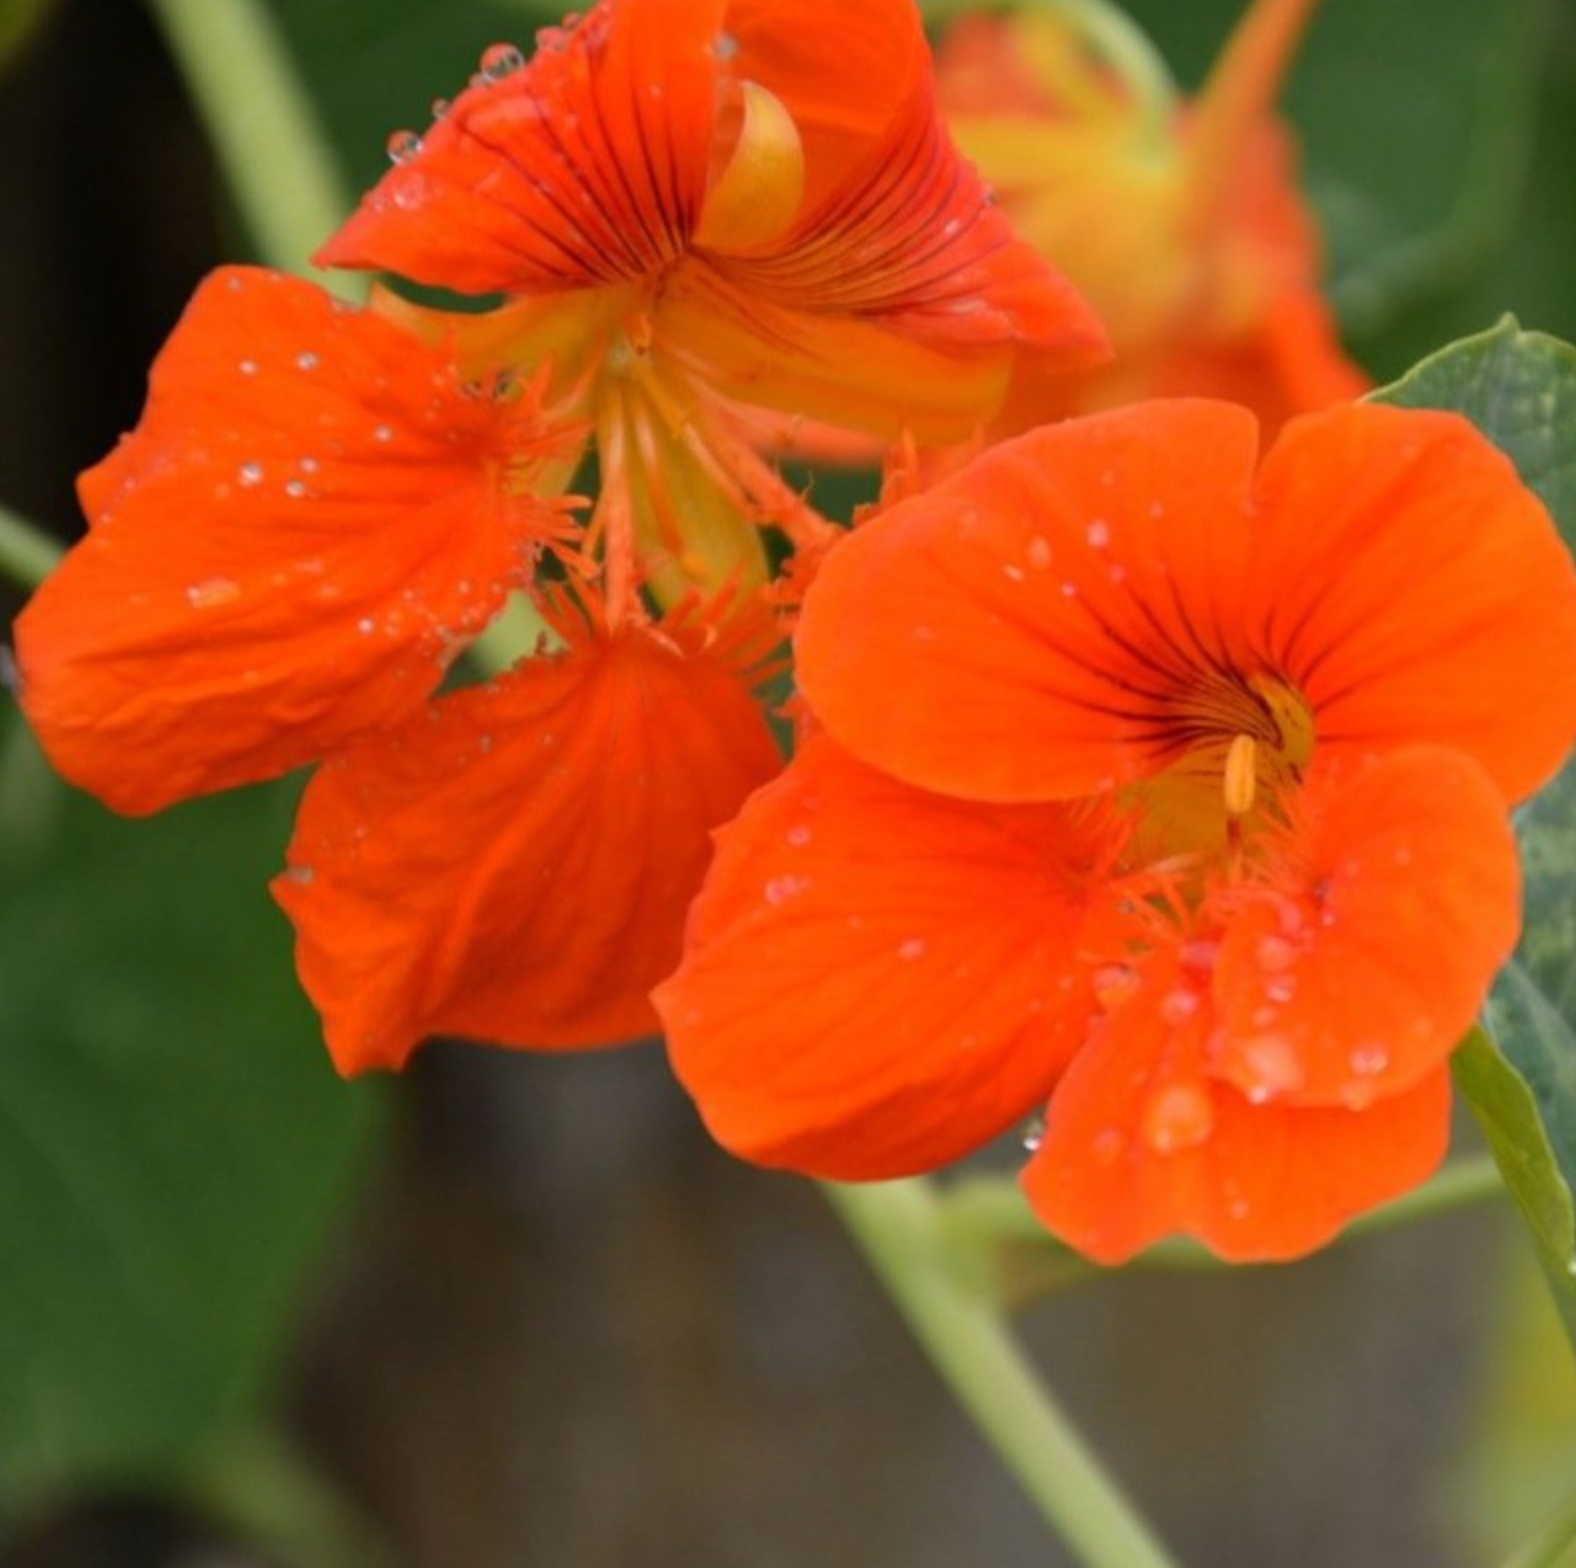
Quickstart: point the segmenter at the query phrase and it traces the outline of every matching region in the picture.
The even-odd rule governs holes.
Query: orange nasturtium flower
[[[1107,354],[1104,329],[1066,282],[1014,235],[978,176],[954,151],[937,111],[930,58],[914,0],[603,0],[580,23],[543,31],[533,60],[499,48],[424,136],[395,138],[395,165],[317,258],[322,264],[377,268],[454,291],[509,296],[503,308],[471,321],[405,307],[404,315],[434,334],[452,334],[475,374],[550,362],[571,409],[596,431],[602,488],[593,530],[606,536],[608,558],[638,557],[654,593],[666,600],[689,585],[754,587],[767,576],[759,523],[777,524],[800,550],[829,540],[827,526],[754,450],[745,409],[923,444],[961,441],[997,410],[1020,360],[1042,373],[1093,364]]]
[[[1353,1214],[1422,1180],[1447,1145],[1448,1058],[1517,937],[1520,881],[1507,809],[1552,775],[1576,735],[1576,572],[1547,515],[1498,451],[1458,416],[1357,404],[1292,420],[1260,463],[1253,416],[1228,404],[1188,399],[1083,417],[1006,442],[930,492],[898,502],[831,552],[807,597],[797,640],[801,686],[822,728],[726,830],[693,913],[684,965],[657,994],[677,1070],[721,1142],[751,1159],[842,1179],[894,1178],[954,1159],[1049,1106],[1023,1185],[1050,1229],[1097,1259],[1120,1260],[1167,1232],[1190,1232],[1228,1258],[1282,1258],[1317,1246]]]
[[[1315,0],[1255,0],[1196,101],[1179,104],[1162,64],[1127,19],[1097,0],[1072,7],[1024,6],[1010,13],[963,17],[947,31],[937,53],[937,89],[952,133],[988,179],[1019,231],[1085,292],[1112,333],[1116,354],[1111,364],[1039,387],[1017,399],[1017,428],[1053,416],[1093,411],[1146,397],[1182,395],[1222,396],[1254,408],[1269,435],[1289,416],[1348,399],[1366,389],[1365,377],[1343,353],[1319,288],[1320,261],[1317,229],[1297,187],[1294,154],[1287,128],[1272,115],[1276,89]]]
[[[424,141],[398,139],[395,167],[323,253],[331,263],[386,266],[425,283],[512,296],[498,310],[470,315],[415,308],[385,293],[366,311],[339,306],[314,286],[259,269],[227,268],[205,282],[155,365],[141,425],[80,484],[91,528],[17,623],[23,707],[59,770],[121,811],[138,812],[317,761],[276,894],[297,928],[297,964],[342,1071],[397,1065],[434,1032],[547,1049],[601,1044],[654,1030],[649,989],[677,963],[684,912],[710,853],[708,832],[781,765],[753,688],[779,639],[758,524],[779,522],[798,545],[823,545],[828,529],[737,433],[742,402],[924,439],[950,439],[992,413],[1020,355],[1063,362],[1101,351],[1101,328],[1066,284],[1013,236],[940,130],[918,18],[908,0],[873,0],[852,15],[825,0],[603,0],[577,27],[545,30],[533,62],[501,45]],[[455,656],[522,592],[553,636],[493,681],[438,693]],[[559,500],[591,431],[597,438],[602,494],[588,525]]]

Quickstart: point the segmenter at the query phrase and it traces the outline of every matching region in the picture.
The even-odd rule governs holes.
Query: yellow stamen
[[[1230,818],[1242,818],[1252,810],[1257,787],[1257,743],[1253,737],[1239,733],[1233,737],[1226,754],[1224,770],[1224,796],[1226,812]]]
[[[798,213],[804,190],[804,155],[799,132],[788,110],[773,93],[751,81],[740,82],[743,118],[739,135],[729,160],[708,193],[693,242],[699,247],[725,252],[744,251],[767,243],[783,234]]]

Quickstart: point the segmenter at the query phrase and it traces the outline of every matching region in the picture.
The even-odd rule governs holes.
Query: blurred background
[[[287,926],[263,891],[286,839],[296,780],[121,823],[49,778],[8,702],[0,720],[0,1568],[614,1568],[924,1568],[1066,1562],[937,1382],[812,1186],[742,1168],[710,1147],[655,1046],[544,1059],[439,1043],[401,1081],[339,1082],[293,981]],[[1576,1381],[1510,1215],[1499,1206],[1360,1241],[1291,1268],[1102,1278],[1027,1310],[1022,1327],[1053,1382],[1184,1560],[1214,1568],[1467,1568],[1505,1553],[1574,1479]],[[1525,325],[1576,339],[1576,3],[1561,0],[1326,0],[1286,97],[1331,250],[1331,290],[1353,351],[1381,382],[1444,342],[1514,311]],[[0,502],[68,540],[79,526],[71,483],[138,418],[148,363],[206,268],[252,254],[160,30],[138,0],[0,0]],[[544,11],[504,0],[275,0],[275,12],[356,190],[378,175],[386,136],[463,82],[487,43],[527,37]],[[1236,16],[1237,0],[1134,0],[1182,83],[1195,84]]]

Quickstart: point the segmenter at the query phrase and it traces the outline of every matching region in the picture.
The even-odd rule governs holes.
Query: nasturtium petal
[[[1250,900],[1227,916],[1214,977],[1214,1000],[1223,1030],[1209,1051],[1209,1068],[1249,1095],[1259,1092],[1284,1104],[1367,1106],[1437,1072],[1475,1020],[1496,971],[1509,955],[1519,930],[1520,887],[1515,848],[1501,795],[1487,772],[1469,756],[1438,747],[1415,747],[1388,754],[1356,778],[1336,768],[1320,768],[1294,808],[1295,825],[1279,851],[1288,871],[1260,889],[1224,887],[1216,901]]]
[[[356,213],[316,255],[321,265],[381,268],[422,282],[473,293],[554,291],[617,282],[673,258],[698,217],[709,168],[716,63],[712,52],[725,4],[721,0],[600,0],[576,26],[547,33],[530,60],[504,75],[484,70],[365,198]]]
[[[558,1049],[620,1042],[656,1030],[648,993],[677,964],[684,914],[710,858],[709,832],[780,764],[775,744],[744,679],[733,670],[654,631],[629,628],[611,635],[577,636],[566,653],[526,660],[495,681],[448,695],[397,731],[369,739],[326,762],[306,789],[284,872],[273,889],[297,929],[297,970],[323,1018],[329,1048],[342,1073],[400,1066],[429,1034],[451,1034],[502,1045]]]
[[[1246,1262],[1296,1258],[1327,1242],[1351,1217],[1416,1185],[1436,1168],[1448,1145],[1450,1085],[1445,1067],[1363,1110],[1254,1103],[1234,1086],[1208,1074],[1207,1043],[1213,1013],[1173,954],[1161,952],[1148,966],[1140,989],[1119,1008],[1075,1060],[1050,1100],[1042,1139],[1020,1178],[1033,1209],[1058,1237],[1101,1263],[1118,1264],[1169,1233],[1193,1235],[1223,1259]]]
[[[176,799],[285,772],[361,732],[403,719],[436,687],[457,647],[486,624],[528,567],[533,547],[553,528],[553,514],[525,490],[530,467],[548,446],[534,402],[468,395],[448,358],[371,313],[350,310],[312,285],[258,269],[224,268],[204,282],[154,366],[142,423],[80,485],[91,528],[24,611],[15,628],[25,711],[58,770],[121,811],[150,812]]]
[[[891,1177],[934,1167],[974,1148],[1022,1118],[1041,1101],[1077,1047],[1094,1003],[1089,966],[1079,963],[1080,940],[1091,918],[1110,918],[1099,873],[1120,842],[1121,828],[1107,816],[1057,806],[985,807],[913,789],[859,762],[821,735],[719,835],[716,858],[691,916],[685,963],[656,993],[675,1070],[720,1143],[757,1162],[846,1179]]]
[[[1018,801],[1075,797],[1155,773],[1173,759],[1167,722],[1192,691],[1241,651],[1235,613],[1249,539],[1248,495],[1257,429],[1250,414],[1223,404],[1175,400],[1043,428],[992,450],[936,489],[896,505],[834,549],[808,596],[797,642],[800,687],[833,736],[863,759],[914,784],[981,800]]]
[[[1575,740],[1576,670],[1569,641],[1576,622],[1576,569],[1542,505],[1521,483],[1509,460],[1459,415],[1360,403],[1293,420],[1264,461],[1255,494],[1261,516],[1242,613],[1270,662],[1297,686],[1315,711],[1320,748],[1359,755],[1413,743],[1443,743],[1475,756],[1513,802],[1548,780]]]

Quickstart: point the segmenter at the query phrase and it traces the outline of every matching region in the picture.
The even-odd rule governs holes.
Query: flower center
[[[1124,789],[1121,800],[1139,811],[1142,821],[1130,857],[1141,864],[1186,856],[1211,856],[1248,845],[1259,827],[1280,817],[1280,798],[1299,782],[1313,751],[1315,733],[1312,713],[1297,690],[1270,673],[1214,677],[1179,694],[1163,725],[1176,747],[1175,759],[1162,772]]]

